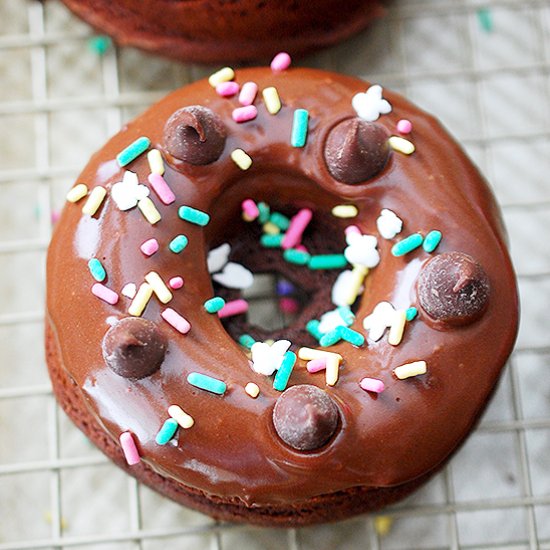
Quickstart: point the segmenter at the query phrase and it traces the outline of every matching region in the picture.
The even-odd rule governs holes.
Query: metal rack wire
[[[550,397],[547,370],[550,365],[548,338],[550,294],[550,247],[544,233],[550,218],[550,183],[544,181],[550,170],[550,7],[545,0],[394,0],[387,16],[367,32],[344,45],[306,60],[306,64],[357,74],[399,90],[439,116],[461,140],[495,186],[509,228],[523,302],[523,322],[518,343],[497,395],[478,429],[454,459],[425,489],[382,515],[393,519],[393,527],[385,534],[378,515],[365,516],[334,526],[282,531],[219,524],[158,497],[118,471],[65,419],[52,397],[42,357],[43,261],[51,230],[51,216],[62,203],[64,193],[91,151],[136,113],[174,87],[208,74],[208,69],[166,62],[131,51],[112,48],[101,57],[87,50],[90,31],[54,2],[0,0],[0,165],[0,252],[3,262],[0,279],[0,550],[87,548],[109,549],[200,548],[286,548],[293,550],[332,548],[498,548],[523,549],[550,548]]]

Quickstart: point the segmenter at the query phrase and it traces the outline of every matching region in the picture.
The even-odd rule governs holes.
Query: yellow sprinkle
[[[338,205],[332,208],[332,215],[339,218],[355,218],[358,214],[358,210],[356,206],[352,205]]]
[[[396,151],[402,153],[406,155],[410,155],[415,151],[415,147],[413,143],[409,141],[404,138],[397,136],[391,136],[388,141],[391,148]]]
[[[315,349],[305,347],[301,347],[298,352],[298,357],[303,360],[323,359],[327,359],[332,356],[342,362],[342,356],[336,353]]]
[[[270,114],[275,115],[280,111],[281,107],[281,103],[279,95],[277,89],[274,87],[269,87],[262,90],[262,95],[267,109]]]
[[[149,197],[145,197],[140,199],[137,206],[149,223],[153,225],[160,221],[161,216],[151,199]]]
[[[245,387],[245,391],[250,397],[255,398],[259,395],[260,391],[258,385],[252,382],[248,382]]]
[[[172,300],[173,296],[171,292],[165,284],[161,277],[154,271],[152,271],[145,276],[146,282],[150,285],[160,301],[164,304],[168,303]]]
[[[237,166],[243,170],[249,169],[252,164],[252,160],[250,156],[246,152],[241,149],[235,149],[231,154],[231,158],[237,165]]]
[[[273,235],[280,234],[281,231],[279,227],[278,227],[274,224],[270,222],[268,222],[263,225],[263,232],[267,234]]]
[[[100,186],[96,186],[91,192],[87,200],[82,209],[82,213],[92,216],[95,214],[101,205],[105,197],[107,192],[105,188]]]
[[[133,300],[128,310],[128,313],[133,316],[137,317],[141,316],[151,297],[153,293],[153,288],[146,282],[141,284],[136,295]]]
[[[224,67],[210,76],[208,80],[209,84],[214,88],[219,84],[225,82],[233,80],[235,76],[233,69],[229,67]]]
[[[147,157],[151,173],[162,175],[164,174],[165,170],[164,162],[161,154],[159,150],[155,149],[152,149],[147,153]]]
[[[263,342],[267,344],[270,346],[276,341],[272,339],[268,339]]]
[[[397,378],[402,380],[419,375],[425,374],[427,371],[427,365],[425,361],[419,361],[410,363],[394,368],[394,373]]]
[[[243,212],[242,217],[243,220],[247,222],[250,222],[255,221],[253,220],[257,218],[250,217],[247,213]]]
[[[75,203],[88,194],[88,188],[85,184],[81,183],[75,186],[67,193],[66,198],[67,202]]]
[[[406,320],[406,310],[398,310],[394,313],[392,322],[389,333],[388,341],[391,345],[395,346],[399,345],[402,339],[404,331]]]
[[[391,516],[377,516],[374,520],[374,526],[377,533],[380,537],[384,537],[388,535],[390,531],[394,521]]]
[[[173,419],[177,421],[180,426],[185,429],[191,428],[194,424],[194,419],[190,415],[183,411],[181,407],[177,405],[171,405],[168,409],[168,413]]]
[[[340,360],[338,359],[337,354],[331,354],[331,356],[328,356],[326,360],[326,368],[325,372],[326,384],[330,386],[334,386],[338,381]]]
[[[346,304],[351,305],[354,303],[358,296],[362,285],[363,285],[364,280],[369,272],[369,269],[361,265],[354,265],[351,278],[350,283],[344,298]]]

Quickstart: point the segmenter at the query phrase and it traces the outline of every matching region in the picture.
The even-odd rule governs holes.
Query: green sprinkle
[[[193,372],[188,375],[187,380],[190,384],[196,387],[216,394],[223,395],[227,388],[226,384],[222,381],[206,375],[197,372]]]
[[[290,351],[287,351],[284,356],[281,365],[278,370],[275,376],[273,383],[273,388],[278,391],[284,391],[286,388],[291,374],[294,366],[296,362],[296,354]]]
[[[307,265],[310,260],[310,255],[306,252],[294,249],[288,249],[283,252],[283,257],[287,262],[298,265]]]
[[[415,319],[418,314],[418,311],[416,307],[409,307],[406,311],[406,320],[410,322],[411,321]]]
[[[343,254],[328,254],[326,255],[319,255],[311,256],[308,266],[311,269],[340,269],[345,267],[348,262]]]
[[[90,38],[88,43],[91,50],[98,54],[99,56],[103,56],[111,46],[112,42],[110,38],[106,36],[102,35],[97,35],[99,36],[94,36]]]
[[[391,250],[392,254],[397,257],[403,256],[421,246],[423,239],[422,234],[416,233],[407,237],[393,246]]]
[[[291,135],[291,145],[294,147],[300,148],[305,146],[307,136],[309,115],[307,110],[303,109],[296,109],[294,112],[293,123]]]
[[[188,244],[188,240],[186,236],[184,235],[177,235],[169,244],[169,249],[173,252],[177,254],[178,254],[184,250]]]
[[[338,306],[337,311],[339,312],[340,316],[346,324],[348,326],[349,326],[354,323],[355,317],[355,316],[351,310],[348,306]]]
[[[96,258],[89,259],[88,266],[91,274],[94,279],[99,282],[103,282],[106,278],[106,272],[100,260]]]
[[[178,214],[181,219],[200,226],[206,226],[210,220],[210,216],[206,213],[200,210],[193,208],[189,206],[181,206],[179,209]]]
[[[165,445],[172,439],[176,432],[178,428],[178,424],[176,420],[170,418],[165,421],[163,425],[157,434],[155,440],[158,445]]]
[[[120,167],[124,167],[134,160],[148,149],[151,143],[149,138],[143,136],[137,139],[117,155],[116,159]]]
[[[240,345],[250,350],[252,346],[255,342],[254,338],[250,335],[248,334],[244,334],[240,336],[238,341]]]
[[[323,347],[328,347],[333,345],[340,341],[342,337],[339,330],[340,326],[334,329],[323,335],[319,341],[319,344]]]
[[[290,222],[289,218],[278,212],[273,212],[270,217],[269,221],[283,231],[287,231],[285,230],[289,228]]]
[[[347,342],[355,346],[362,346],[365,342],[365,337],[360,333],[348,327],[344,326],[339,326],[336,330],[338,331],[341,338]]]
[[[220,297],[214,297],[209,299],[204,302],[204,307],[208,313],[216,313],[223,308],[225,304],[225,300]]]
[[[258,219],[259,223],[264,224],[268,222],[270,218],[270,207],[265,202],[261,202],[257,204],[257,205],[259,212],[259,214]]]
[[[284,234],[279,234],[275,235],[269,234],[263,234],[260,239],[261,245],[267,248],[274,248],[281,247],[282,242],[284,238]]]
[[[308,333],[312,335],[316,340],[320,340],[322,338],[323,334],[319,329],[320,322],[316,319],[312,319],[306,323],[306,327],[305,327]]]
[[[422,246],[425,251],[429,253],[433,252],[439,244],[442,238],[442,233],[437,230],[431,230],[425,238]]]
[[[479,8],[477,11],[478,20],[482,29],[487,32],[492,32],[494,27],[493,22],[492,14],[489,8]]]

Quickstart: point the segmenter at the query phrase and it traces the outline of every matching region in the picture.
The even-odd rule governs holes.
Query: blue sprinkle
[[[293,123],[291,135],[291,145],[294,147],[300,148],[305,146],[307,136],[309,115],[307,110],[303,109],[296,109],[294,112]]]
[[[124,167],[134,160],[148,149],[151,143],[149,138],[143,136],[137,139],[117,155],[116,159],[120,167]]]
[[[278,391],[284,391],[286,388],[294,366],[296,362],[296,354],[290,351],[287,351],[284,356],[281,365],[278,370],[275,376],[273,383],[273,388]]]
[[[206,375],[197,372],[193,372],[188,375],[187,380],[190,384],[196,387],[216,394],[223,395],[227,388],[226,384],[222,381]]]
[[[333,345],[340,341],[343,338],[339,329],[342,327],[338,327],[330,331],[325,334],[320,338],[319,343],[321,347],[328,347]]]
[[[259,214],[258,219],[259,223],[264,224],[268,222],[270,218],[270,207],[264,202],[259,202],[257,205],[259,212]]]
[[[254,338],[250,335],[248,334],[244,334],[240,336],[238,341],[240,345],[250,350],[252,346],[255,342]]]
[[[411,321],[415,319],[418,314],[418,311],[416,307],[409,307],[406,311],[406,320],[410,322]]]
[[[344,326],[340,326],[335,330],[338,330],[340,337],[347,342],[357,347],[362,346],[365,342],[365,337],[360,333],[348,327]]]
[[[178,424],[176,420],[170,418],[165,421],[163,425],[157,434],[155,440],[158,445],[165,445],[172,439],[176,432],[178,428]]]
[[[393,256],[399,257],[407,254],[412,251],[421,246],[423,239],[422,234],[416,233],[407,237],[393,246],[391,250]]]
[[[319,329],[320,322],[316,319],[311,319],[313,320],[308,321],[306,325],[306,329],[308,333],[312,335],[315,339],[319,341],[322,338],[323,334]]]
[[[440,242],[442,238],[442,233],[437,230],[431,230],[425,238],[423,244],[423,248],[426,252],[431,253],[436,249]]]
[[[337,310],[340,315],[342,319],[346,324],[348,326],[352,325],[355,319],[355,316],[351,310],[348,306],[338,306]]]
[[[292,294],[295,290],[295,286],[290,282],[286,280],[282,279],[277,282],[276,289],[278,295],[281,296],[287,296]]]
[[[181,206],[178,211],[178,214],[180,218],[191,223],[201,226],[205,226],[209,223],[210,219],[209,214],[197,209],[193,208],[189,206]]]
[[[106,272],[100,260],[96,258],[89,259],[88,266],[91,274],[94,279],[99,282],[103,282],[106,278]]]
[[[188,243],[188,238],[184,235],[177,235],[169,244],[169,249],[173,252],[177,254],[178,254],[183,251],[186,247]]]

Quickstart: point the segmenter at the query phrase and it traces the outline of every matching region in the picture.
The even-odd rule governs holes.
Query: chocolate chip
[[[141,318],[129,317],[121,320],[110,328],[103,338],[102,349],[105,362],[117,374],[126,378],[140,379],[151,375],[159,369],[164,359],[168,343],[166,338],[153,322]]]
[[[325,144],[324,155],[329,172],[335,179],[343,183],[354,184],[371,179],[383,169],[390,155],[390,147],[388,141],[388,135],[385,129],[380,125],[357,118],[343,120],[331,130]]]
[[[312,385],[297,385],[285,390],[276,402],[273,412],[273,423],[278,436],[287,444],[298,451],[308,451],[317,449],[323,446],[336,431],[339,415],[337,407],[331,397],[324,391]]]
[[[180,109],[171,115],[164,128],[164,146],[167,152],[175,158],[193,165],[204,165],[209,164],[217,160],[224,150],[226,137],[226,129],[220,117],[210,109],[202,106],[191,106]]]
[[[452,252],[438,255],[426,262],[421,269],[417,282],[417,296],[422,310],[433,320],[451,325],[462,325],[471,323],[480,317],[487,307],[490,291],[490,286],[488,277],[481,265],[470,256],[460,252]]]

